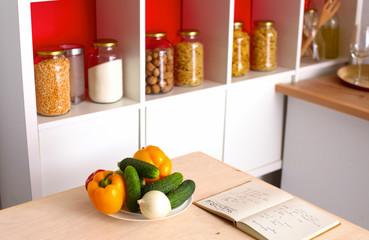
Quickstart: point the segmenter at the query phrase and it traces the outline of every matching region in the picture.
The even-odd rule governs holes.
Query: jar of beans
[[[174,50],[175,68],[174,72],[175,76],[175,83],[179,86],[197,86],[203,82],[204,74],[203,70],[204,58],[204,52],[203,45],[199,39],[199,30],[185,30],[180,32],[179,36],[174,45]]]
[[[146,65],[145,86],[145,90],[146,94],[160,94],[169,92],[173,88],[174,84],[173,75],[173,49],[171,44],[166,38],[166,33],[162,32],[157,32],[153,33],[146,33]]]
[[[275,69],[277,65],[276,61],[277,47],[277,31],[273,28],[274,22],[272,21],[258,21],[256,27],[253,31],[252,36],[251,50],[252,54],[251,59],[251,69],[259,71],[269,71]]]
[[[70,86],[70,74],[69,76],[70,63],[64,55],[64,50],[61,48],[56,47],[56,48],[41,49],[37,51],[37,55],[34,60],[35,83],[37,112],[41,115],[48,116],[58,116],[66,113],[71,109]]]
[[[232,65],[232,75],[235,76],[240,76],[244,75],[248,72],[249,68],[249,36],[246,32],[242,30],[243,26],[243,22],[236,22],[234,23],[233,44]]]

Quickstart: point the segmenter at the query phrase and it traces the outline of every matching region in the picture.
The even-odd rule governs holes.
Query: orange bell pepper
[[[150,183],[167,176],[170,175],[172,167],[172,163],[171,161],[160,148],[155,146],[149,145],[144,148],[140,149],[134,154],[133,158],[143,161],[147,162],[154,165],[159,169],[160,173],[158,178],[154,179],[145,179],[146,183]]]
[[[119,211],[125,201],[126,194],[124,181],[122,177],[118,174],[113,171],[102,171],[96,173],[93,178],[93,180],[88,183],[87,189],[89,197],[95,208],[101,212],[107,214],[111,214]]]

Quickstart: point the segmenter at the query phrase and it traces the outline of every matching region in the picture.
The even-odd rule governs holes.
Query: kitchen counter
[[[336,74],[321,77],[298,82],[293,84],[276,84],[276,91],[285,95],[297,98],[303,100],[329,108],[360,118],[367,120],[369,120],[369,92],[356,89],[347,86],[343,84]]]
[[[134,239],[234,239],[253,239],[246,234],[236,229],[230,222],[199,208],[193,204],[184,212],[174,217],[158,221],[136,222],[116,219],[98,212],[90,202],[86,190],[82,186],[77,188],[12,207],[0,211],[0,239]],[[196,152],[173,159],[173,171],[179,171],[184,175],[184,179],[193,179],[196,183],[196,190],[193,197],[195,201],[230,188],[250,180],[266,183],[207,155],[200,152]],[[342,224],[315,238],[318,239],[369,239],[369,232],[337,216]]]
[[[364,228],[369,230],[369,210],[367,206],[369,199],[369,192],[367,187],[369,163],[369,92],[347,86],[341,82],[336,74],[306,80],[291,84],[276,84],[277,92],[288,96],[286,110],[285,131],[281,188],[350,221]]]

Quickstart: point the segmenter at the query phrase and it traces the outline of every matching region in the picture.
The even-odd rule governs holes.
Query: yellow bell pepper
[[[125,201],[126,194],[124,181],[122,177],[118,174],[112,171],[102,171],[95,174],[92,181],[88,183],[87,189],[89,197],[95,208],[101,212],[107,214],[111,214],[119,211]]]
[[[167,176],[170,175],[172,167],[172,163],[171,161],[160,148],[155,146],[149,145],[144,148],[140,149],[134,154],[133,158],[143,161],[147,162],[154,165],[159,169],[160,173],[159,177],[156,179],[145,179],[146,183],[150,183]]]

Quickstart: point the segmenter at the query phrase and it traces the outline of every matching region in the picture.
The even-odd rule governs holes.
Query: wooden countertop
[[[297,98],[313,103],[339,111],[347,114],[367,120],[369,120],[369,92],[352,88],[343,84],[335,73],[334,75],[330,75],[303,81],[291,84],[283,84],[281,83],[276,85],[276,91],[285,95]]]
[[[252,238],[234,227],[231,222],[201,209],[193,204],[184,212],[174,217],[159,221],[135,222],[116,219],[98,212],[91,203],[83,186],[19,205],[9,208],[0,211],[0,239],[4,240],[9,239],[89,239],[158,239],[221,239],[232,240]],[[190,178],[196,182],[196,190],[194,194],[194,201],[198,200],[251,180],[266,183],[200,152],[197,152],[173,159],[173,171],[179,171],[184,175],[184,179]],[[316,239],[369,239],[369,231],[338,217],[340,221],[340,225],[317,237]]]

